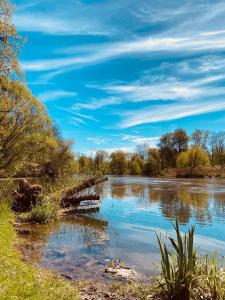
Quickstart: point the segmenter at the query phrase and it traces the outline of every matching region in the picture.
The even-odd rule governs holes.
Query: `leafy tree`
[[[158,145],[162,162],[162,164],[163,168],[172,167],[176,166],[175,165],[176,159],[177,152],[176,154],[176,149],[174,148],[173,137],[173,133],[166,133],[168,134],[164,134],[160,139],[159,145]]]
[[[84,155],[81,155],[78,160],[79,168],[79,172],[81,173],[88,174],[92,174],[94,171],[94,163],[91,157],[88,157]]]
[[[171,167],[175,167],[176,165],[176,161],[177,157],[182,151],[186,151],[188,147],[188,144],[189,138],[185,131],[182,129],[178,128],[173,132],[165,134],[161,137],[159,144],[160,154],[161,155],[162,163],[163,168]]]
[[[36,99],[26,87],[25,85],[17,81],[12,81],[4,77],[0,77],[0,170],[4,169],[6,173],[15,173],[21,169],[26,161],[29,160],[40,147],[51,135],[52,124],[43,105]]]
[[[173,141],[173,145],[176,150],[178,154],[182,152],[182,151],[186,151],[188,148],[188,144],[189,138],[184,129],[178,128],[173,133],[173,138],[172,136]]]
[[[73,143],[69,141],[68,142],[61,139],[60,140],[56,140],[57,144],[56,145],[52,150],[50,156],[49,154],[48,159],[43,165],[42,170],[42,174],[49,177],[53,177],[66,175],[71,174],[78,172],[78,164],[75,160],[74,154],[72,153],[71,148],[71,147]]]
[[[189,168],[191,173],[192,175],[196,169],[200,167],[205,167],[209,166],[209,158],[207,154],[202,148],[198,147],[193,147],[182,153],[181,152],[177,159],[177,167],[180,168]]]
[[[148,152],[148,157],[145,168],[145,174],[148,175],[152,175],[156,176],[160,174],[161,172],[161,161],[160,154],[159,150],[154,148],[150,148]]]
[[[6,76],[18,74],[21,75],[21,73],[17,57],[20,51],[21,45],[21,37],[17,34],[16,29],[12,22],[12,14],[13,10],[12,7],[7,0],[1,0],[0,3],[0,76]]]
[[[107,174],[109,170],[108,157],[108,153],[106,151],[102,150],[98,150],[96,153],[94,161],[95,170],[96,170],[102,174]]]
[[[128,162],[126,153],[123,153],[125,152],[119,150],[114,152],[110,155],[111,160],[110,163],[110,169],[112,174],[117,175],[123,175],[127,174],[128,168]]]
[[[136,154],[132,156],[130,161],[129,164],[129,170],[131,175],[142,175],[143,173],[144,164],[143,159],[138,155]]]

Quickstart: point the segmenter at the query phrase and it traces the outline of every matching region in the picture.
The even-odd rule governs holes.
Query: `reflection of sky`
[[[225,235],[224,231],[225,219],[225,203],[224,180],[213,181],[185,180],[162,180],[143,178],[126,178],[120,179],[114,178],[100,186],[102,201],[100,213],[95,216],[97,220],[85,217],[90,223],[76,221],[76,217],[63,221],[59,229],[50,234],[47,245],[44,250],[43,264],[61,269],[72,264],[74,269],[79,264],[83,265],[83,260],[96,259],[95,266],[98,260],[106,264],[106,259],[120,258],[127,265],[139,271],[149,274],[158,273],[160,260],[158,244],[156,238],[156,233],[165,236],[174,236],[173,228],[170,221],[180,214],[183,221],[181,228],[184,233],[192,224],[196,224],[195,246],[201,253],[217,251],[219,255],[224,255],[225,245]],[[102,237],[107,238],[100,243],[94,244]],[[103,222],[100,220],[107,220],[108,224]]]

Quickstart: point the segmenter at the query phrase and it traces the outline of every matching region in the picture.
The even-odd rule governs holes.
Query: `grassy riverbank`
[[[2,203],[0,206],[0,251],[0,299],[6,300],[11,299],[29,299],[33,300],[68,299],[76,300],[80,299],[93,300],[102,300],[106,299],[113,300],[138,300],[157,299],[180,300],[180,294],[185,295],[185,300],[195,300],[199,299],[210,300],[223,300],[225,295],[225,274],[224,269],[220,268],[216,255],[211,258],[207,256],[199,256],[193,247],[194,229],[192,229],[184,239],[181,234],[177,223],[175,229],[177,237],[175,240],[170,239],[172,246],[168,251],[166,244],[160,239],[162,263],[162,276],[151,286],[147,284],[133,282],[113,284],[103,284],[96,282],[69,282],[50,272],[41,269],[23,261],[20,253],[16,250],[16,246],[20,241],[16,235],[15,229],[13,225],[14,217],[6,204]]]
[[[69,283],[57,277],[51,273],[34,267],[25,262],[22,261],[20,254],[14,247],[17,242],[16,234],[12,224],[13,220],[13,216],[6,204],[1,204],[0,207],[0,262],[1,267],[0,270],[0,300],[18,299],[20,300],[29,299],[33,300],[72,299],[79,299],[77,290]]]

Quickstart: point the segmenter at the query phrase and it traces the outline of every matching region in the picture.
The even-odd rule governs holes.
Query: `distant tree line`
[[[45,108],[32,94],[26,85],[18,62],[18,58],[23,40],[17,33],[16,29],[12,22],[12,8],[10,4],[7,0],[1,0],[0,3],[0,176],[30,175],[31,174],[51,176],[63,175],[76,169],[77,163],[71,150],[71,142],[64,141],[56,129]]]
[[[105,174],[122,175],[137,175],[156,176],[162,174],[165,170],[172,169],[182,170],[191,175],[200,169],[209,168],[223,168],[225,165],[225,132],[211,133],[207,131],[196,129],[190,137],[185,130],[178,128],[172,132],[164,134],[160,139],[157,147],[152,147],[147,144],[138,145],[133,153],[128,153],[120,150],[110,153],[110,154],[102,150],[97,151],[93,158],[82,154],[78,159],[79,171],[82,173],[90,173],[97,172]]]

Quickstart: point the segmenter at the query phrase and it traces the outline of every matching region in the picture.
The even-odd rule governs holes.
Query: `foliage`
[[[0,155],[1,159],[0,164],[0,170],[4,170],[6,174],[10,174],[18,172],[23,166],[25,162],[30,160],[39,149],[43,152],[42,144],[46,144],[46,138],[51,139],[51,122],[46,112],[44,107],[31,93],[25,86],[25,85],[17,81],[12,81],[1,77],[0,81]]]
[[[133,155],[131,158],[130,163],[129,161],[129,166],[130,174],[133,175],[142,175],[143,173],[144,164],[143,160],[140,156],[136,155]]]
[[[28,216],[28,221],[34,223],[46,223],[53,220],[57,218],[58,213],[59,209],[59,205],[57,202],[53,202],[53,200],[50,200],[49,197],[43,197],[39,203],[36,206],[32,207],[32,208]]]
[[[148,158],[145,167],[145,174],[148,175],[152,175],[156,176],[160,174],[161,172],[161,160],[160,153],[158,149],[150,148],[148,151]]]
[[[65,175],[76,173],[78,170],[78,164],[75,159],[74,155],[71,150],[72,142],[68,142],[63,140],[56,137],[55,136],[56,145],[52,150],[48,157],[47,158],[46,162],[43,163],[42,172],[41,170],[42,175],[50,177],[64,176]]]
[[[161,237],[157,236],[161,254],[162,276],[158,279],[158,283],[155,287],[155,294],[167,299],[176,300],[192,300],[204,299],[207,300],[223,300],[225,296],[225,271],[223,267],[223,261],[221,267],[219,267],[218,256],[214,253],[211,258],[208,255],[198,256],[194,248],[193,244],[195,231],[195,227],[192,227],[182,238],[178,221],[173,225],[176,233],[176,240],[172,238],[169,238],[171,244],[172,250],[170,250]]]
[[[197,168],[201,167],[205,167],[209,166],[209,159],[207,154],[205,151],[198,147],[193,147],[184,152],[183,152],[178,156],[177,161],[177,167],[180,168],[189,168],[192,175]]]
[[[199,258],[198,262],[198,266],[199,280],[198,284],[202,287],[203,293],[198,293],[201,299],[202,298],[207,295],[207,299],[214,300],[223,300],[225,297],[225,277],[224,262],[223,264],[224,257],[222,258],[222,262],[221,267],[218,260],[218,256],[215,252],[212,256],[206,255],[202,257]]]
[[[54,299],[59,300],[74,299],[74,300],[78,299],[78,292],[71,284],[55,276],[52,273],[38,269],[22,261],[18,251],[14,249],[15,242],[17,242],[15,232],[12,225],[13,217],[7,206],[2,204],[0,207],[0,265],[1,265],[0,272],[0,280],[1,284],[0,293],[0,299],[3,300],[14,299],[47,300]]]
[[[106,151],[102,150],[98,150],[96,153],[94,160],[94,166],[95,172],[99,172],[100,174],[105,175],[109,173],[108,157],[108,153]]]
[[[18,75],[22,75],[17,58],[20,51],[21,45],[21,37],[17,34],[16,29],[12,22],[12,14],[13,10],[11,5],[9,4],[8,0],[1,0],[0,3],[0,76],[6,77],[11,76]]]
[[[172,254],[166,245],[158,235],[157,237],[160,249],[161,256],[162,274],[162,278],[159,282],[160,286],[171,299],[176,300],[184,299],[185,300],[190,300],[190,292],[192,288],[195,279],[193,275],[195,274],[196,270],[196,252],[193,246],[194,233],[195,229],[193,226],[189,231],[187,235],[186,233],[182,239],[180,231],[179,225],[177,220],[173,225],[176,233],[176,240],[170,237],[169,239],[173,248]]]
[[[93,174],[94,172],[94,163],[91,157],[88,157],[83,155],[79,157],[78,161],[79,167],[79,171],[80,173],[89,174]]]
[[[128,168],[128,162],[126,153],[125,153],[121,151],[114,151],[110,156],[111,160],[110,165],[110,169],[112,173],[112,174],[119,175],[123,175],[127,174]]]
[[[71,150],[71,144],[65,141],[59,137],[43,104],[31,94],[25,83],[21,82],[21,74],[17,57],[20,51],[21,41],[12,22],[12,7],[7,0],[2,0],[0,3],[0,176],[4,177],[9,176],[24,175],[28,176],[32,175],[39,176],[42,174],[49,176],[55,176],[74,172],[77,168],[73,154]]]
[[[175,132],[168,133],[164,135],[160,138],[159,147],[163,168],[174,167],[175,167],[176,163],[177,156],[183,151],[187,151],[189,138],[188,136],[184,130],[180,128],[179,128],[174,131]]]

